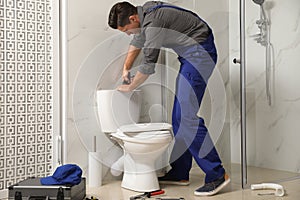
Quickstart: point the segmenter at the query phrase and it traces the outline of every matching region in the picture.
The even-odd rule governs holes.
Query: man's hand
[[[133,79],[129,85],[121,85],[117,87],[117,90],[124,92],[129,92],[135,89],[143,83],[145,82],[145,81],[149,76],[149,74],[143,74],[138,71]]]
[[[128,92],[132,91],[131,86],[129,85],[124,85],[126,84],[122,85],[121,85],[117,87],[117,91],[118,90],[122,92]]]
[[[123,83],[130,84],[131,83],[131,79],[129,70],[123,69],[122,77]]]

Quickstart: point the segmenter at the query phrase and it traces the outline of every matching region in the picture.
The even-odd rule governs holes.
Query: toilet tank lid
[[[172,125],[167,123],[135,123],[137,124],[132,124],[124,125],[118,128],[123,132],[144,132],[149,131],[166,130],[172,130]]]

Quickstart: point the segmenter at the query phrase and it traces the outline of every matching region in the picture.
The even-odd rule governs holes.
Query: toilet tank
[[[107,133],[111,133],[116,132],[119,127],[123,125],[137,123],[139,119],[140,115],[141,105],[141,91],[137,90],[130,92],[121,92],[117,90],[97,90],[97,105],[98,115],[100,122],[102,132]]]

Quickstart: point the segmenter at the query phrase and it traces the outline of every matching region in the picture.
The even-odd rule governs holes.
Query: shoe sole
[[[230,178],[227,178],[221,185],[214,190],[209,192],[199,192],[195,191],[194,194],[194,195],[199,196],[211,196],[217,193],[230,183]]]
[[[162,180],[164,181],[159,181],[160,184],[173,185],[183,186],[187,186],[191,183],[188,181],[170,181]]]

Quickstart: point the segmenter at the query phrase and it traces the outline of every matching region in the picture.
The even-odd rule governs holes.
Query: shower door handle
[[[61,165],[62,163],[62,140],[61,136],[57,136],[57,149],[56,147],[57,151],[56,149],[57,155],[56,155],[57,157],[57,161],[58,165]]]
[[[237,58],[234,58],[233,61],[234,64],[240,64],[241,62],[241,60]]]

